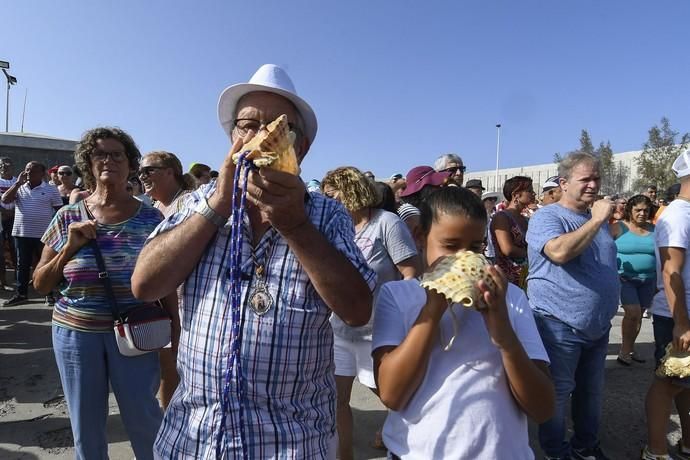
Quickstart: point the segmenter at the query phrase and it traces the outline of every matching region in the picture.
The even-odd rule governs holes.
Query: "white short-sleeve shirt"
[[[672,317],[666,295],[662,270],[659,254],[659,247],[672,247],[684,249],[686,259],[682,271],[682,278],[685,286],[686,306],[690,313],[690,265],[687,251],[690,244],[690,203],[680,199],[676,199],[668,205],[657,221],[655,231],[655,242],[657,277],[657,285],[658,291],[652,302],[652,314],[668,317]]]
[[[8,179],[4,179],[0,176],[0,197],[6,191],[14,185],[18,178],[14,177]],[[10,210],[14,209],[14,203],[0,203],[0,207]]]
[[[527,417],[518,406],[511,393],[499,350],[492,343],[480,312],[453,305],[460,328],[450,351],[443,351],[440,336],[430,355],[426,376],[405,408],[400,411],[390,411],[383,428],[384,443],[390,451],[402,459],[437,458],[462,458],[485,459],[504,458],[507,451],[514,460],[533,459],[534,455],[529,445]],[[372,350],[385,346],[396,346],[402,343],[418,316],[426,301],[426,292],[415,279],[387,283],[382,287],[377,300]],[[540,339],[528,301],[522,290],[510,283],[506,298],[511,324],[530,359],[550,362]],[[447,310],[439,323],[445,345],[454,332],[451,314]]]
[[[16,237],[41,238],[48,227],[55,213],[55,208],[60,208],[63,204],[62,199],[57,188],[44,182],[32,189],[28,182],[19,187],[15,201],[15,217],[12,235]]]

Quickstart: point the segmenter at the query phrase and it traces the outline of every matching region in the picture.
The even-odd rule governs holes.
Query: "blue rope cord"
[[[231,228],[230,278],[231,286],[231,348],[225,378],[222,400],[222,413],[220,430],[217,436],[216,451],[216,458],[221,459],[227,445],[226,432],[226,426],[227,416],[230,411],[230,393],[233,382],[240,402],[239,409],[240,439],[243,459],[249,458],[244,429],[244,412],[243,405],[245,381],[242,371],[240,352],[241,348],[240,334],[242,305],[241,297],[242,293],[241,274],[243,235],[242,225],[246,206],[246,192],[248,175],[250,171],[254,167],[252,162],[246,159],[249,152],[245,152],[240,155],[234,177],[234,184],[232,201]]]

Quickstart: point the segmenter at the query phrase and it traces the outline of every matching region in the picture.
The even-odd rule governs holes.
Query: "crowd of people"
[[[268,168],[252,169],[246,177],[246,213],[237,221],[230,219],[237,177],[233,154],[278,116],[286,114],[299,163],[305,158],[318,130],[317,117],[282,68],[265,64],[245,83],[234,84],[220,94],[219,119],[233,146],[218,171],[197,162],[186,172],[172,152],[154,151],[142,156],[133,138],[118,128],[99,127],[85,132],[75,151],[74,164],[49,167],[32,160],[15,176],[12,158],[0,158],[3,259],[0,288],[14,291],[4,307],[27,303],[30,283],[53,309],[53,348],[68,408],[78,460],[107,457],[106,417],[109,388],[114,392],[136,459],[207,458],[353,458],[351,395],[354,378],[373,391],[390,411],[374,440],[393,459],[444,458],[531,459],[527,420],[539,423],[538,440],[546,459],[607,459],[599,443],[605,365],[612,319],[620,306],[624,309],[618,364],[631,367],[650,358],[634,352],[643,316],[652,312],[657,365],[670,344],[678,351],[690,351],[689,295],[690,267],[684,258],[690,241],[690,149],[680,155],[669,172],[679,179],[662,200],[653,185],[632,196],[601,196],[600,162],[590,154],[575,151],[560,162],[557,175],[538,185],[523,175],[507,179],[501,192],[487,192],[479,179],[465,180],[466,167],[461,157],[450,153],[379,182],[371,172],[344,165],[306,183],[294,175]],[[645,399],[648,438],[640,457],[645,460],[669,459],[666,434],[673,401],[677,406],[683,433],[690,433],[690,379],[655,377]],[[460,250],[484,254],[489,278],[474,285],[482,308],[461,308],[419,283],[420,276]],[[113,333],[115,307],[125,311],[158,301],[171,320],[171,343],[161,351],[124,356]],[[683,436],[675,450],[678,457],[690,459],[690,438]],[[4,266],[15,267],[14,288],[7,278]],[[568,416],[572,417],[573,437],[567,438]]]

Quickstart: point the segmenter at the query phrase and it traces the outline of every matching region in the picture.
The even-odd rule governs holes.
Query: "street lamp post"
[[[7,81],[6,100],[6,116],[5,131],[8,132],[9,122],[9,92],[12,85],[17,84],[18,80],[14,76],[10,75],[7,71],[10,67],[9,62],[5,61],[0,61],[0,66],[5,76]]]
[[[17,83],[18,81],[15,77],[11,75],[4,69],[2,69],[5,76],[7,80],[6,101],[6,116],[5,131],[8,132],[9,109],[9,93],[11,86]]]
[[[495,184],[495,190],[493,191],[499,192],[499,167],[500,145],[500,132],[501,124],[496,124],[497,132],[496,155],[496,161]]]

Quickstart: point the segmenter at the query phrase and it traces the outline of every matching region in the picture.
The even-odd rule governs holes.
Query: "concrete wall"
[[[553,163],[542,164],[512,168],[499,169],[498,173],[498,187],[496,187],[496,170],[490,170],[465,173],[465,182],[470,179],[480,179],[487,191],[502,191],[502,187],[505,181],[514,176],[526,176],[533,179],[535,191],[540,190],[541,186],[549,177],[557,175],[557,165]],[[614,154],[614,163],[621,164],[628,169],[628,176],[624,186],[624,190],[619,191],[622,193],[631,192],[638,192],[632,190],[633,184],[637,178],[637,169],[636,160],[642,151],[631,151]]]
[[[0,133],[0,156],[6,156],[13,160],[15,175],[22,170],[28,161],[38,161],[44,164],[49,168],[55,165],[60,165],[65,164],[70,165],[74,164],[73,154],[78,141],[54,138],[39,135],[23,133]]]

